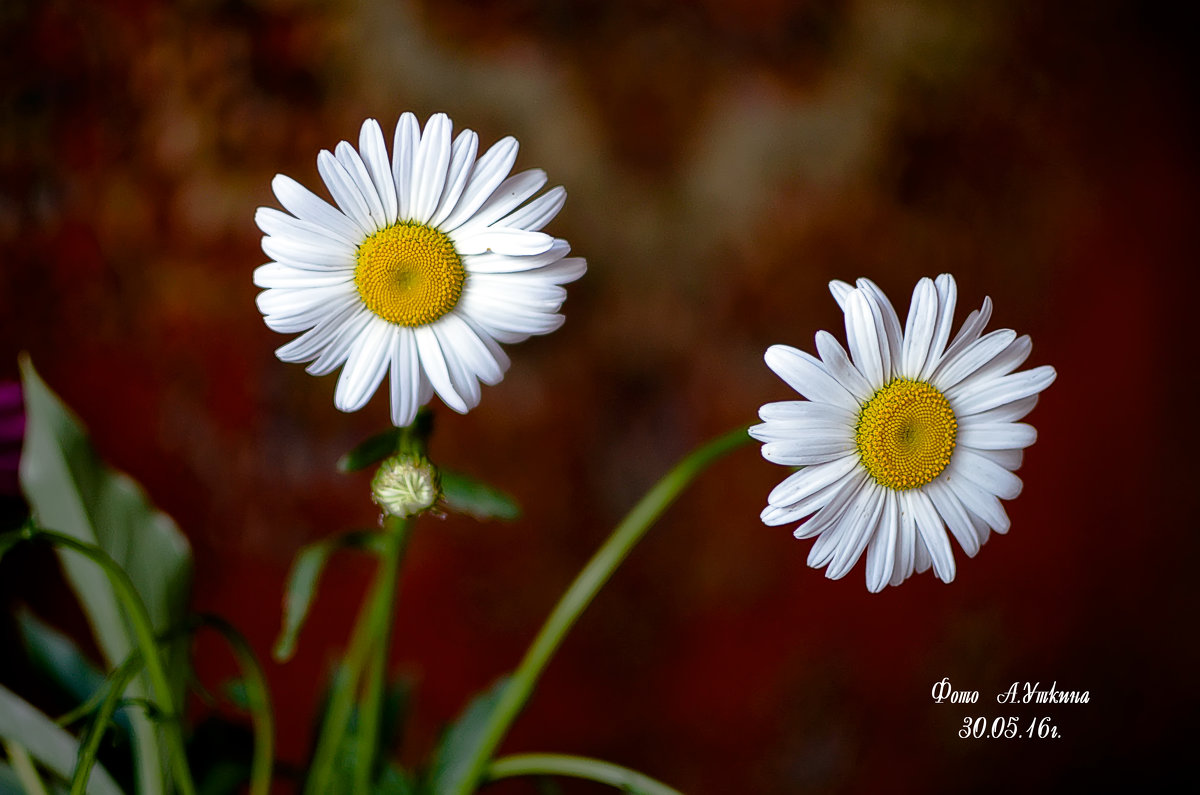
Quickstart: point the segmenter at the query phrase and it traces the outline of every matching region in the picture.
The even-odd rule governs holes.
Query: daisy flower
[[[510,362],[501,346],[555,330],[564,322],[558,311],[567,295],[563,285],[583,275],[585,260],[568,257],[568,242],[539,231],[561,210],[567,192],[558,186],[532,199],[548,181],[542,169],[532,169],[509,176],[518,152],[517,140],[507,136],[477,158],[478,135],[467,129],[452,138],[452,123],[445,114],[432,115],[422,131],[411,112],[398,119],[390,158],[380,126],[373,118],[363,123],[357,150],[345,141],[319,154],[316,165],[336,207],[282,174],[271,185],[285,212],[263,206],[256,215],[265,254],[275,260],[254,270],[254,284],[265,289],[256,300],[268,327],[282,333],[305,332],[276,351],[286,362],[310,362],[307,371],[320,376],[341,367],[334,403],[343,412],[363,408],[390,371],[390,417],[396,426],[407,426],[434,392],[451,408],[464,414],[480,402],[481,382],[492,386],[501,380]]]
[[[808,517],[795,531],[796,538],[816,538],[807,562],[833,579],[842,578],[866,551],[866,584],[873,593],[930,568],[945,583],[955,578],[955,563],[946,528],[971,558],[993,531],[1006,533],[1010,523],[1000,500],[1016,498],[1023,484],[1013,472],[1021,465],[1023,450],[1036,440],[1035,428],[1019,421],[1035,406],[1038,394],[1053,381],[1057,373],[1049,365],[1014,373],[1031,352],[1030,338],[1006,329],[981,334],[991,315],[991,299],[970,314],[951,341],[956,286],[953,277],[945,273],[934,280],[924,278],[916,285],[904,329],[886,295],[869,279],[859,279],[856,287],[836,280],[829,286],[845,315],[849,354],[828,331],[816,333],[818,358],[789,346],[773,345],[764,355],[767,365],[806,400],[770,403],[760,408],[762,423],[749,429],[768,461],[800,468],[771,491],[761,519],[768,525],[788,524]]]

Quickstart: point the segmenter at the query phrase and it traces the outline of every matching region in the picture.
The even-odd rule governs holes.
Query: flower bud
[[[398,518],[406,518],[430,509],[441,495],[440,481],[437,469],[424,457],[411,454],[400,454],[384,460],[371,481],[372,498],[385,512]]]

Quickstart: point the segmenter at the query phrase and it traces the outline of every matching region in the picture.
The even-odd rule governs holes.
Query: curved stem
[[[364,691],[360,700],[354,792],[370,792],[375,767],[388,659],[390,648],[399,569],[411,527],[411,520],[400,520],[389,516],[385,521],[384,549],[381,555],[379,575],[381,582],[378,599],[389,608],[375,612],[370,633],[375,640],[372,654],[365,676]]]
[[[76,764],[71,783],[70,795],[84,795],[92,769],[95,763],[101,741],[126,689],[142,670],[142,659],[140,653],[136,651],[109,676],[107,690],[79,748]]]
[[[164,718],[165,732],[170,747],[168,751],[177,785],[183,795],[194,795],[195,788],[188,765],[179,716],[172,701],[172,690],[163,665],[148,612],[128,574],[101,548],[67,535],[30,525],[29,538],[44,538],[60,546],[84,555],[102,568],[113,586],[115,594],[125,609],[156,698],[156,706]]]
[[[380,567],[371,591],[361,609],[348,650],[336,675],[305,789],[305,795],[325,795],[330,791],[338,752],[345,735],[354,706],[354,697],[369,655],[379,641],[380,628],[385,627],[390,631],[393,616],[396,576],[404,546],[398,535],[406,537],[411,520],[395,520],[390,517],[384,521],[390,541],[385,541],[380,552]]]
[[[567,776],[595,781],[623,791],[644,795],[682,795],[679,791],[637,771],[608,762],[591,758],[559,754],[523,754],[504,757],[493,761],[487,768],[484,775],[486,780],[491,781],[509,777],[547,775]]]
[[[752,441],[743,427],[713,440],[692,452],[671,470],[637,503],[571,584],[549,616],[507,684],[481,733],[481,738],[454,792],[463,795],[472,791],[489,759],[526,702],[540,675],[570,628],[634,546],[688,484],[713,461],[736,448]]]
[[[274,721],[265,674],[254,653],[243,635],[225,620],[215,616],[204,615],[199,618],[200,626],[206,626],[216,631],[226,640],[239,664],[243,677],[248,708],[252,718],[254,742],[251,764],[250,795],[269,795],[273,773],[274,757]]]

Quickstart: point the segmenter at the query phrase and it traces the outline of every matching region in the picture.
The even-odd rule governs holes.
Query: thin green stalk
[[[227,641],[238,663],[242,674],[248,708],[252,719],[254,742],[251,764],[250,795],[269,795],[272,780],[274,760],[274,719],[265,674],[254,653],[243,635],[227,622],[217,616],[205,615],[200,617],[200,624],[216,631]]]
[[[5,740],[0,742],[7,754],[13,770],[26,795],[48,795],[44,784],[28,751],[21,745],[15,742]]]
[[[305,795],[325,795],[330,791],[337,755],[353,712],[355,694],[369,655],[378,643],[382,626],[390,632],[394,607],[395,582],[404,544],[398,538],[394,543],[386,543],[380,554],[379,568],[371,591],[361,608],[349,647],[336,676],[306,784]],[[399,528],[392,522],[399,522],[389,517],[385,522],[385,532],[390,536],[400,533],[407,537],[408,519]]]
[[[183,795],[195,795],[195,788],[188,765],[179,716],[172,701],[172,690],[164,668],[148,612],[128,574],[101,548],[60,533],[28,525],[28,538],[40,537],[83,555],[99,565],[105,572],[130,621],[138,650],[142,656],[156,701],[156,706],[162,715],[165,732],[169,746],[168,751],[177,787]]]
[[[142,658],[139,652],[135,652],[108,677],[106,692],[80,746],[71,783],[70,795],[82,795],[86,793],[88,781],[99,751],[101,741],[114,714],[121,702],[124,693],[130,684],[142,670]]]
[[[692,452],[671,470],[637,503],[571,584],[549,616],[503,691],[480,735],[481,739],[454,791],[458,795],[466,795],[473,790],[489,760],[518,713],[522,709],[542,672],[568,631],[604,584],[648,529],[692,480],[716,459],[751,440],[743,427],[713,440]]]
[[[371,636],[376,639],[366,673],[363,695],[360,701],[355,776],[353,793],[365,793],[370,791],[377,755],[378,738],[388,659],[390,649],[400,562],[403,557],[413,519],[400,520],[390,516],[385,521],[385,547],[380,560],[380,577],[382,581],[379,600],[391,608],[386,611],[377,611],[373,618],[382,623],[371,628]]]
[[[504,757],[494,761],[486,768],[485,779],[491,781],[510,777],[547,775],[566,776],[595,781],[635,795],[682,795],[679,791],[637,771],[604,761],[590,758],[560,754],[523,754]]]

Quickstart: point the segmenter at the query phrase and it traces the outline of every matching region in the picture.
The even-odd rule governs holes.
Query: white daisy
[[[817,537],[807,562],[833,579],[843,577],[866,550],[866,581],[872,593],[931,567],[945,583],[955,578],[955,562],[946,531],[947,526],[969,558],[974,556],[993,530],[1006,533],[1010,522],[999,499],[1015,499],[1023,485],[1013,472],[1021,465],[1023,450],[1037,439],[1034,427],[1020,422],[1057,374],[1049,365],[1014,373],[1032,351],[1030,339],[1007,329],[981,334],[991,314],[990,298],[969,315],[955,338],[950,338],[957,289],[953,277],[945,273],[934,281],[924,277],[916,286],[904,330],[891,303],[872,281],[860,278],[856,288],[836,280],[829,287],[844,312],[850,355],[828,331],[816,333],[818,358],[788,346],[774,345],[764,355],[769,367],[807,400],[765,404],[759,412],[763,423],[750,428],[751,436],[763,442],[762,455],[771,462],[800,468],[771,491],[761,520],[773,526],[808,518],[794,531],[797,538]]]
[[[481,382],[493,385],[501,380],[510,362],[498,343],[512,343],[557,329],[564,320],[558,312],[567,294],[562,286],[584,274],[585,260],[567,257],[568,243],[539,231],[561,210],[567,192],[558,186],[529,201],[548,181],[543,170],[533,169],[509,176],[518,152],[517,140],[506,136],[477,159],[478,135],[467,129],[451,140],[452,123],[444,113],[431,116],[422,133],[414,116],[406,112],[398,121],[390,159],[379,124],[372,118],[362,124],[358,150],[345,142],[318,155],[318,169],[336,208],[283,174],[272,180],[273,191],[287,213],[263,206],[256,214],[264,252],[275,261],[255,269],[254,284],[265,289],[256,300],[269,328],[282,333],[306,332],[276,351],[283,362],[311,362],[307,372],[322,376],[341,366],[334,402],[342,411],[354,411],[366,404],[390,369],[391,419],[396,426],[408,425],[435,391],[446,405],[463,414],[479,403]]]

